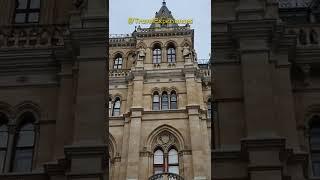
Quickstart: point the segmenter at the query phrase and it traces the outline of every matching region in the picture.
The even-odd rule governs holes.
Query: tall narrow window
[[[39,22],[40,10],[40,0],[16,0],[16,4],[14,22],[17,23],[37,23]]]
[[[171,173],[179,174],[179,166],[178,153],[176,149],[171,149],[168,154],[168,172]]]
[[[168,95],[167,92],[163,92],[162,94],[161,103],[161,108],[162,110],[166,110],[169,109]]]
[[[211,99],[208,99],[207,106],[208,109],[207,113],[208,111],[207,117],[210,118],[211,118],[212,112],[212,104]]]
[[[158,64],[161,63],[161,48],[159,44],[158,44],[154,46],[153,51],[153,62],[154,64]]]
[[[113,99],[109,98],[109,116],[113,115],[112,114],[112,100]]]
[[[155,110],[159,110],[160,108],[160,100],[159,93],[158,92],[154,92],[153,97],[153,102],[152,109]]]
[[[319,116],[315,116],[311,119],[310,128],[310,150],[312,166],[313,175],[319,177],[320,175],[320,118]]]
[[[35,120],[33,114],[29,112],[22,114],[21,124],[18,127],[18,131],[16,135],[15,147],[15,151],[13,159],[12,170],[14,172],[27,172],[32,170],[32,166],[33,154],[35,138],[35,133],[34,124]]]
[[[120,108],[121,104],[120,99],[118,96],[116,99],[115,97],[115,101],[113,107],[113,111],[112,115],[115,116],[119,116],[120,114]]]
[[[4,167],[6,156],[8,145],[8,128],[7,124],[8,120],[5,114],[1,113],[0,114],[0,172],[1,174],[4,170]]]
[[[170,109],[177,109],[177,96],[175,91],[172,91],[170,95]]]
[[[118,54],[115,59],[114,62],[113,69],[121,69],[122,68],[123,60],[121,55],[119,54]]]
[[[161,149],[157,149],[154,153],[154,161],[153,165],[154,163],[153,169],[154,167],[154,174],[159,174],[164,172],[165,171],[164,160],[164,154],[162,150]]]
[[[176,62],[176,51],[173,45],[171,44],[170,44],[168,49],[167,50],[167,60],[169,63],[173,63]]]

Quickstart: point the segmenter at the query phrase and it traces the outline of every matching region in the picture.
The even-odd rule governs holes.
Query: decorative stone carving
[[[183,48],[182,53],[183,53],[183,57],[185,58],[190,57],[190,53],[191,54],[189,45],[186,44]]]
[[[156,146],[160,146],[164,149],[165,153],[168,149],[169,148],[173,145],[177,147],[177,142],[178,142],[174,135],[173,135],[170,133],[166,131],[165,131],[161,133],[160,133],[155,140],[153,145],[154,147]]]
[[[138,52],[138,55],[139,59],[143,59],[145,56],[146,55],[144,47],[143,49],[141,46]]]

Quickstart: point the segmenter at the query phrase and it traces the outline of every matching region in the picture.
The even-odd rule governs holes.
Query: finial
[[[166,2],[167,1],[163,0],[163,4],[162,2],[163,6],[166,6]]]

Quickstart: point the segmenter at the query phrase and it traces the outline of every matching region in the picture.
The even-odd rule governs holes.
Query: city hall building
[[[320,1],[313,0],[212,0],[212,56],[209,64],[198,60],[194,46],[194,31],[189,24],[181,25],[169,23],[165,24],[154,23],[146,28],[137,27],[131,35],[111,35],[107,38],[108,26],[107,2],[103,0],[69,0],[65,1],[45,0],[1,0],[0,5],[0,180],[156,180],[160,179],[181,180],[320,180],[320,36]],[[170,5],[163,1],[154,17],[163,20],[174,20],[174,12],[169,11]]]

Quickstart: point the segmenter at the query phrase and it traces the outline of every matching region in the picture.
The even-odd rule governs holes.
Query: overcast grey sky
[[[191,28],[195,30],[195,48],[199,59],[209,59],[209,55],[211,48],[211,4],[210,0],[200,0],[196,1],[188,0],[166,0],[167,6],[175,19],[193,19],[193,24],[191,24]],[[149,19],[154,18],[156,12],[161,8],[163,0],[110,0],[109,13],[110,21],[109,28],[110,34],[131,34],[134,30],[135,26],[139,26],[136,24],[128,25],[128,17],[136,18]],[[149,27],[149,25],[141,25],[141,27]]]

